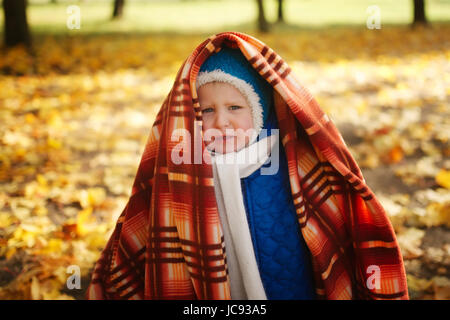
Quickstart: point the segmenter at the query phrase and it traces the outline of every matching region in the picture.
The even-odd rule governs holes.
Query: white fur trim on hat
[[[217,82],[228,83],[232,85],[240,91],[244,96],[249,104],[251,108],[254,128],[258,135],[263,126],[263,111],[258,94],[254,90],[252,85],[245,81],[222,71],[223,70],[217,69],[216,70],[210,71],[199,72],[197,77],[196,84],[196,88],[197,90],[202,86],[208,83],[213,82]]]

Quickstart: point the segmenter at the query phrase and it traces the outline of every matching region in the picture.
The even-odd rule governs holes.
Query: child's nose
[[[230,123],[229,117],[228,116],[226,112],[220,111],[221,112],[217,112],[215,119],[215,124],[216,128],[222,128],[229,127]]]

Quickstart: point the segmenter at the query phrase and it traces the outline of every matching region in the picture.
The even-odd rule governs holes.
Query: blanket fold
[[[317,299],[408,299],[405,270],[393,228],[383,208],[365,182],[360,170],[337,129],[312,96],[298,81],[285,61],[267,45],[248,35],[237,32],[223,32],[210,37],[200,44],[184,62],[177,75],[173,87],[163,103],[150,132],[136,175],[129,200],[118,220],[116,226],[93,271],[92,280],[87,292],[87,299],[230,299],[230,285],[226,260],[226,249],[215,196],[211,157],[201,139],[201,113],[195,83],[200,66],[214,52],[225,46],[239,48],[248,61],[274,89],[274,105],[280,129],[280,140],[285,152],[289,170],[291,192],[302,234],[311,253]],[[179,154],[189,162],[174,162],[174,153]],[[185,132],[181,135],[174,137],[173,132]]]

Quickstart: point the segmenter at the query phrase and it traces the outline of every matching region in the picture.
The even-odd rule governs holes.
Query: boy
[[[232,299],[311,299],[315,297],[309,252],[301,235],[290,191],[287,168],[283,152],[280,158],[275,158],[280,152],[272,152],[272,145],[260,141],[254,150],[269,146],[264,160],[281,163],[281,167],[273,174],[264,174],[259,171],[264,161],[255,166],[251,163],[249,157],[240,163],[240,170],[229,161],[214,161],[214,182],[220,217],[223,228]],[[239,50],[225,47],[210,57],[203,63],[197,78],[196,84],[202,116],[203,132],[214,129],[220,131],[212,143],[205,142],[208,149],[220,154],[237,152],[243,153],[251,143],[257,144],[256,140],[262,129],[270,129],[276,127],[276,118],[273,113],[273,89],[252,67]],[[241,173],[243,167],[247,167],[246,174]],[[279,147],[274,141],[273,147]],[[274,134],[271,138],[278,139]],[[276,156],[269,159],[272,154]]]
[[[226,32],[211,37],[197,47],[183,65],[171,90],[156,119],[134,183],[130,200],[119,219],[115,230],[95,267],[87,297],[91,299],[394,299],[408,299],[403,262],[392,227],[383,209],[365,183],[360,171],[337,130],[312,97],[295,79],[286,63],[274,51],[258,40],[242,33]],[[181,129],[194,135],[199,125],[202,129],[204,141],[202,145],[207,162],[174,163],[171,157],[177,146],[170,138],[174,131]],[[239,163],[228,161],[244,154],[256,154],[256,161]],[[262,174],[269,162],[278,162],[279,168],[270,174]],[[190,152],[194,143],[183,141],[183,152],[193,158],[196,154]]]

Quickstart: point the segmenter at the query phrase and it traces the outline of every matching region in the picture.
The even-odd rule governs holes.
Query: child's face
[[[248,144],[251,137],[249,129],[253,129],[253,121],[251,109],[246,99],[237,88],[227,83],[215,82],[211,82],[200,87],[198,91],[199,101],[202,112],[203,126],[203,131],[211,129],[216,129],[220,131],[220,136],[215,135],[211,138],[212,142],[206,141],[207,148],[219,153],[227,153],[239,150]],[[226,129],[233,129],[231,131]]]

